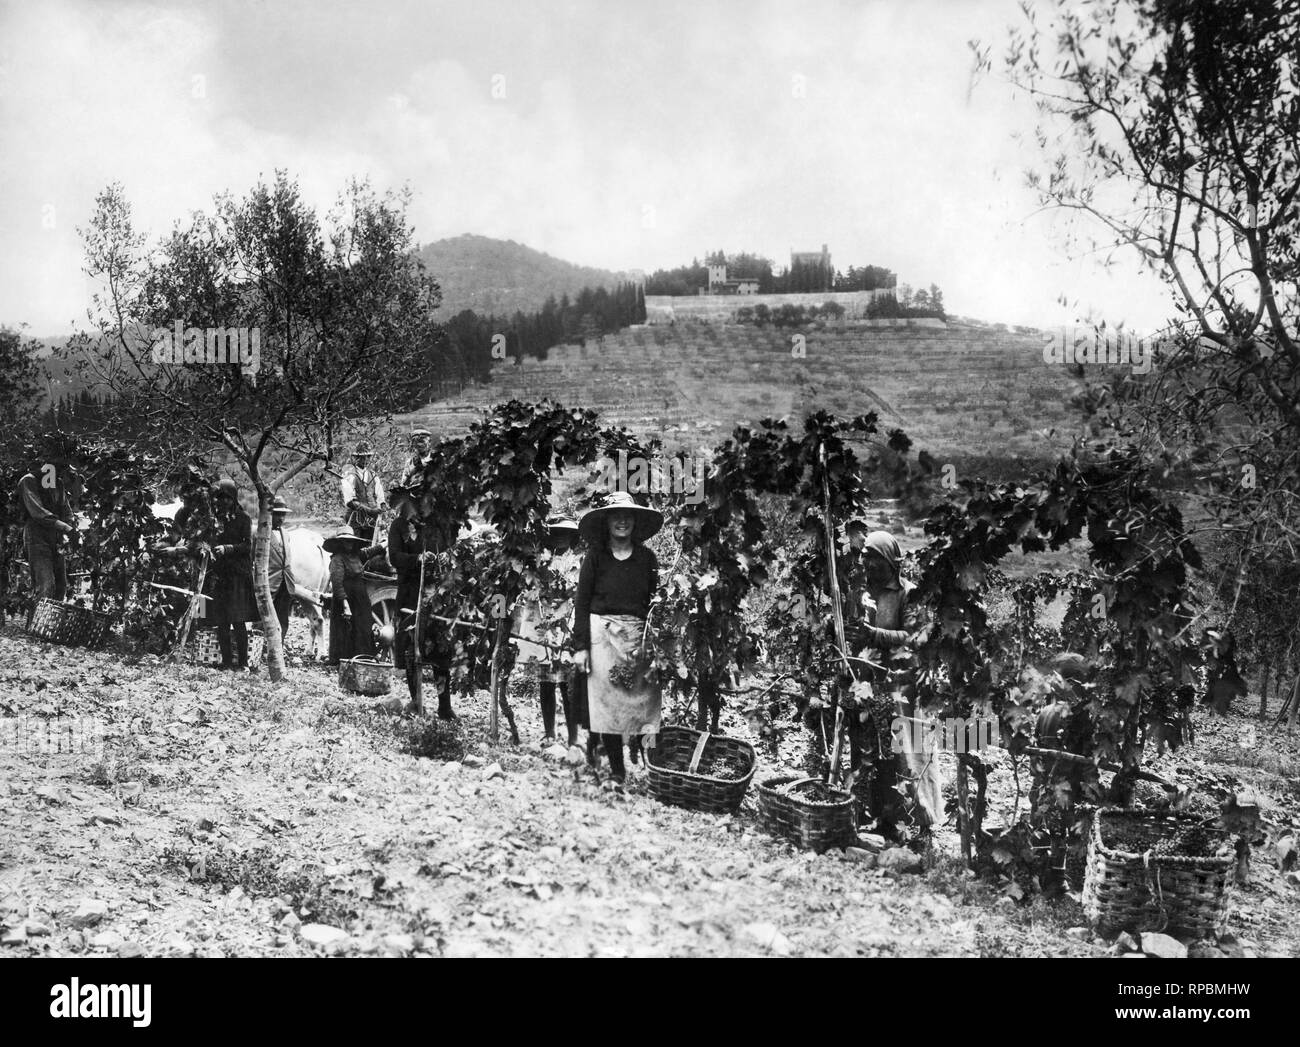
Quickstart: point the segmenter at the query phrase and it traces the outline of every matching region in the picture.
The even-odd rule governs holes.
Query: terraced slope
[[[548,396],[568,405],[594,406],[606,420],[643,432],[661,434],[670,445],[709,442],[738,422],[800,413],[821,407],[844,415],[876,410],[885,427],[900,427],[934,455],[1043,458],[1066,446],[1076,423],[1068,404],[1079,383],[1064,370],[1043,363],[1039,336],[971,326],[833,324],[793,331],[743,325],[680,325],[637,327],[586,345],[556,347],[546,360],[509,361],[496,367],[491,384],[471,389],[455,399],[435,403],[413,415],[438,432],[458,431],[486,405],[512,397],[535,400]],[[802,359],[793,355],[795,334],[804,338]]]

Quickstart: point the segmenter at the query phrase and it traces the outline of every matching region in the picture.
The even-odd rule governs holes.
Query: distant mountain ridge
[[[430,273],[440,283],[443,301],[436,318],[444,322],[464,309],[471,309],[480,314],[510,314],[540,310],[549,296],[575,295],[585,287],[612,287],[631,278],[631,274],[573,264],[515,242],[470,233],[426,244],[418,253]]]

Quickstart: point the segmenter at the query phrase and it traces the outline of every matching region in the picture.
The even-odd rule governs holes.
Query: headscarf
[[[865,540],[864,551],[873,551],[880,555],[889,566],[893,581],[897,582],[899,578],[899,565],[901,558],[901,550],[896,540],[889,532],[879,530],[869,533]]]

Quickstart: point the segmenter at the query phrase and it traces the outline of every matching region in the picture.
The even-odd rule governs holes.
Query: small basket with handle
[[[735,738],[670,725],[659,732],[654,747],[645,751],[648,790],[660,802],[711,813],[730,813],[738,809],[753,777],[757,763],[756,751],[747,743]],[[723,763],[740,772],[737,777],[725,777],[708,771],[719,769]]]
[[[770,834],[790,841],[800,847],[820,853],[832,847],[844,848],[856,841],[856,822],[853,797],[849,793],[828,787],[818,778],[779,777],[765,780],[758,786],[758,800],[761,826]],[[830,795],[824,800],[805,795],[815,785],[820,786]]]
[[[392,664],[359,657],[340,661],[338,678],[340,687],[350,692],[368,695],[376,695],[387,694],[391,688]]]

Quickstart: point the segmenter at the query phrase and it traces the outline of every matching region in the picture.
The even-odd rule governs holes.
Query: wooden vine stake
[[[500,668],[503,619],[498,622],[496,636],[493,643],[492,654],[490,688],[489,740],[494,746],[499,740],[499,709],[498,705],[501,682]]]
[[[413,672],[412,709],[418,716],[424,714],[422,653],[423,639],[421,630],[425,576],[425,560],[424,556],[426,545],[423,539],[423,528],[421,528],[421,552],[419,580],[411,652]]]
[[[495,745],[499,738],[499,713],[504,712],[510,731],[512,744],[519,744],[519,737],[516,723],[506,693],[506,683],[505,674],[501,672],[501,663],[505,655],[505,649],[511,634],[509,630],[509,618],[503,615],[498,621],[492,656],[491,695],[491,703],[489,727],[489,739]]]
[[[835,541],[826,460],[825,446],[822,442],[818,447],[819,462],[822,472],[822,482],[824,501],[824,523],[827,539],[828,576],[838,650],[846,670],[856,683],[857,677],[846,654],[847,648],[840,592],[835,561]],[[836,692],[834,740],[830,758],[827,784],[831,784],[838,778],[840,761],[842,757],[844,730],[844,709]]]

